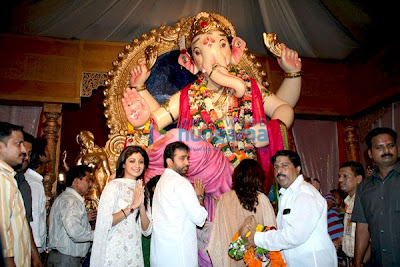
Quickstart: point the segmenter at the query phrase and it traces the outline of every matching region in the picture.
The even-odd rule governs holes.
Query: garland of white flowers
[[[244,159],[249,158],[255,159],[256,157],[254,146],[251,140],[247,140],[247,130],[253,125],[252,107],[251,84],[250,78],[243,70],[236,68],[231,68],[230,74],[241,78],[245,83],[247,87],[244,96],[239,99],[232,95],[232,89],[223,88],[228,91],[226,120],[219,118],[215,110],[207,84],[204,80],[204,76],[202,74],[197,81],[193,82],[188,92],[190,111],[193,121],[192,125],[196,127],[202,138],[221,150],[228,159],[232,166],[235,167]],[[226,123],[233,123],[234,125],[232,132],[227,133],[225,126]]]

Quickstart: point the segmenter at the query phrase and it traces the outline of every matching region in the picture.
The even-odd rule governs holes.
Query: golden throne
[[[124,47],[124,51],[118,54],[118,59],[112,63],[113,69],[108,72],[108,80],[105,82],[106,88],[104,92],[105,98],[103,103],[105,108],[105,115],[107,119],[107,125],[110,129],[109,138],[103,150],[106,153],[111,173],[115,173],[115,168],[118,157],[125,145],[128,132],[128,122],[125,116],[121,101],[124,91],[129,83],[130,71],[141,59],[145,58],[147,66],[152,69],[152,73],[146,83],[148,90],[161,105],[171,95],[178,90],[182,89],[185,85],[194,80],[190,73],[185,69],[178,65],[178,58],[180,51],[179,42],[183,36],[188,36],[192,24],[194,20],[194,16],[181,19],[173,26],[162,26],[156,30],[152,30],[147,34],[143,34],[140,39],[135,39]],[[267,88],[269,87],[266,77],[266,72],[262,70],[262,64],[256,60],[255,55],[249,53],[247,48],[238,66],[243,69],[257,81],[261,83]],[[227,19],[222,16],[217,14],[213,14],[230,29],[232,33],[235,33],[234,27]],[[141,131],[134,131],[133,136],[133,143],[137,143],[141,135]],[[104,176],[95,178],[107,180],[97,182],[104,187],[109,177]],[[85,155],[86,151],[81,151],[81,155]]]

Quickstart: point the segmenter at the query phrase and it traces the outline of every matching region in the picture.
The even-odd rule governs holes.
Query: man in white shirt
[[[153,199],[153,231],[151,240],[150,265],[153,267],[165,266],[186,267],[198,266],[198,250],[197,243],[196,226],[203,226],[208,214],[204,207],[204,187],[201,180],[195,180],[194,188],[188,180],[182,176],[187,173],[189,166],[189,148],[183,142],[175,142],[170,144],[165,148],[164,155],[164,164],[165,170],[156,186]]]
[[[35,138],[30,134],[24,131],[23,133],[24,139],[24,146],[26,150],[22,164],[14,167],[14,170],[18,173],[14,176],[17,181],[19,191],[20,190],[24,203],[25,210],[27,219],[30,227],[31,237],[31,246],[32,252],[31,250],[32,260],[32,266],[37,267],[42,267],[42,264],[38,250],[34,241],[33,231],[30,225],[33,221],[32,208],[33,204],[32,195],[32,191],[30,186],[27,180],[25,175],[31,160],[32,149]]]
[[[89,222],[83,196],[87,194],[90,188],[91,170],[88,166],[79,165],[69,169],[66,175],[66,190],[56,198],[52,206],[50,214],[49,239],[49,246],[50,252],[48,262],[49,267],[76,267],[81,266],[81,259],[86,256],[93,240],[94,233]]]
[[[33,221],[30,223],[36,247],[38,248],[39,253],[43,253],[45,251],[46,245],[47,228],[46,223],[46,199],[44,187],[43,182],[43,177],[44,167],[49,161],[48,151],[47,146],[47,141],[43,138],[37,138],[33,141],[32,148],[30,159],[31,159],[28,168],[25,173],[25,178],[29,185],[31,189],[32,195],[32,213]]]
[[[347,266],[352,266],[353,264],[355,241],[355,237],[356,223],[351,221],[351,217],[354,205],[355,196],[356,190],[358,186],[361,182],[365,176],[365,171],[363,166],[361,163],[353,161],[349,161],[340,165],[338,176],[338,178],[340,189],[348,194],[344,201],[345,203],[344,231],[342,242],[342,249],[347,257]],[[368,252],[367,258],[364,258],[364,262],[367,262],[370,254]]]
[[[278,229],[265,232],[256,232],[248,227],[246,230],[251,230],[251,234],[248,239],[249,245],[262,247],[272,251],[281,251],[288,267],[293,266],[297,267],[301,266],[305,266],[309,267],[313,266],[336,267],[337,263],[336,251],[327,230],[327,204],[325,200],[317,190],[310,184],[306,182],[301,174],[301,164],[300,157],[295,152],[288,150],[280,150],[271,158],[274,168],[274,176],[282,188],[278,192],[282,195],[279,199],[279,210],[277,216],[277,223]]]

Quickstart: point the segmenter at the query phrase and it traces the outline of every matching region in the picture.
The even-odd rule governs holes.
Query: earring
[[[236,47],[239,48],[240,48],[242,44],[241,45],[241,41],[236,41],[235,44]]]

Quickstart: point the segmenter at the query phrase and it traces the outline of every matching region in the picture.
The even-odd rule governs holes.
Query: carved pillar
[[[43,135],[47,141],[47,146],[50,153],[51,163],[51,167],[49,171],[44,175],[44,184],[46,195],[51,198],[52,195],[51,190],[52,186],[55,181],[58,174],[58,167],[59,161],[57,156],[59,149],[59,135],[61,127],[61,112],[62,104],[51,104],[45,103],[43,111],[45,120],[43,124]]]
[[[359,137],[356,130],[356,122],[355,122],[351,120],[345,120],[343,123],[343,128],[344,140],[346,152],[346,157],[348,161],[352,161],[361,162],[361,155],[359,143]]]

